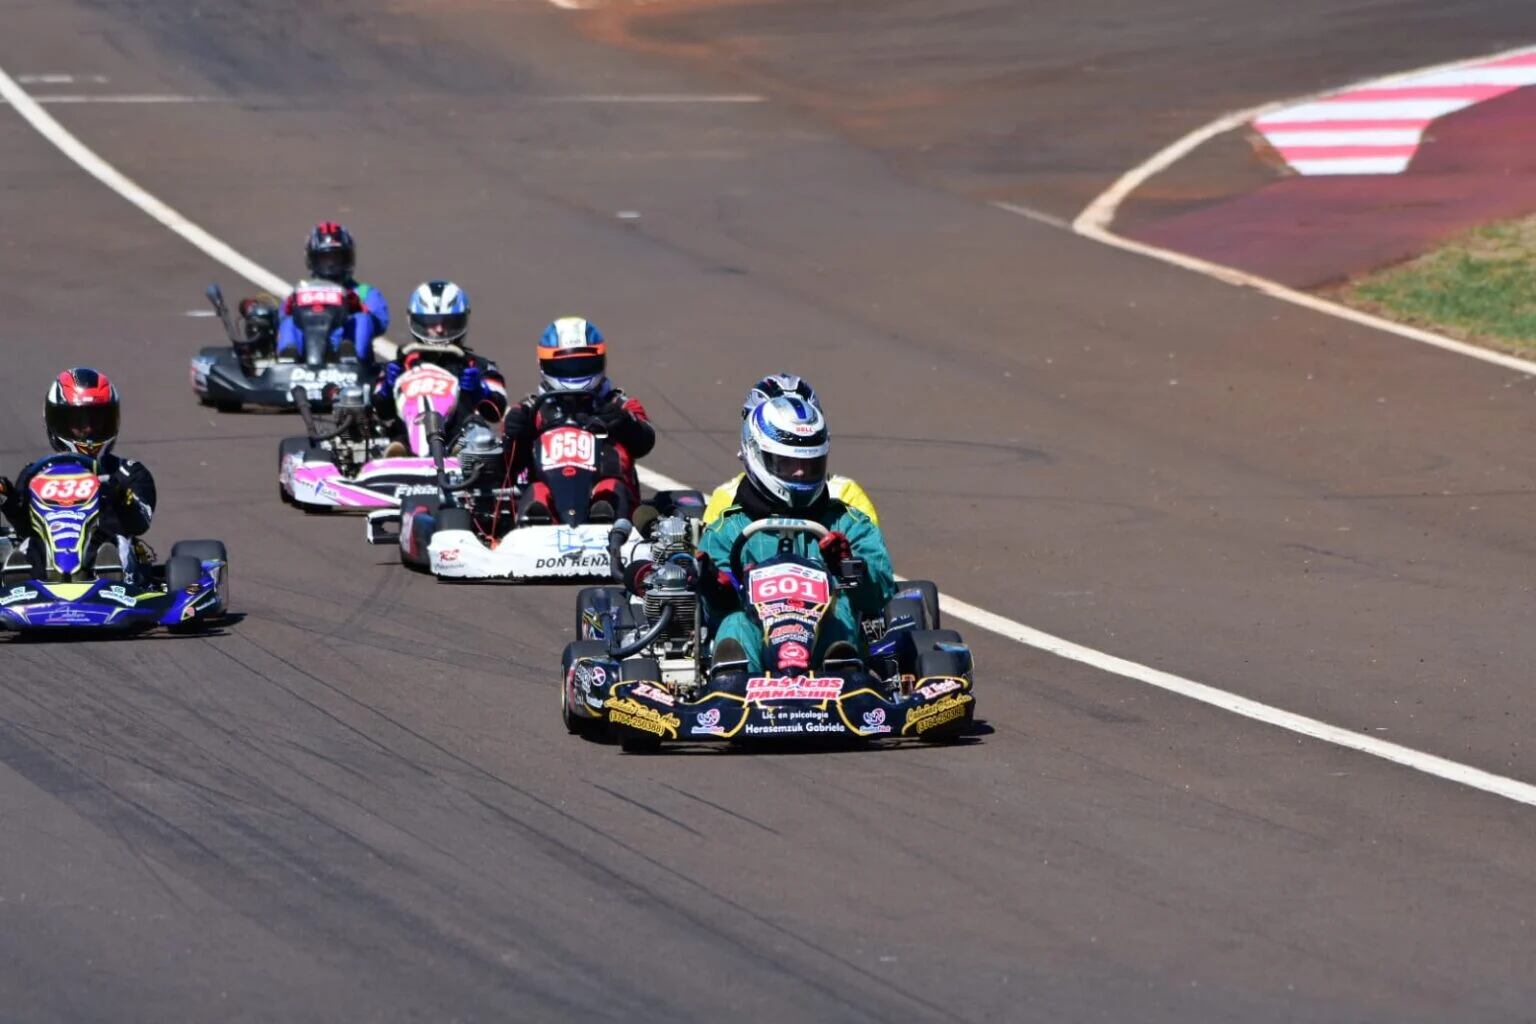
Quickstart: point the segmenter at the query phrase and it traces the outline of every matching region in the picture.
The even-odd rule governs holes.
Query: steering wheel
[[[749,523],[735,541],[731,549],[729,561],[732,574],[739,583],[744,581],[745,574],[742,559],[745,546],[750,538],[761,532],[773,532],[780,536],[782,544],[796,534],[805,534],[815,537],[818,541],[826,537],[831,531],[820,523],[805,519],[770,517]]]

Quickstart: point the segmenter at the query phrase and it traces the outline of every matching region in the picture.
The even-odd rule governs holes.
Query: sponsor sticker
[[[811,644],[813,639],[811,630],[801,623],[787,623],[772,628],[768,633],[768,643],[774,644],[791,641],[807,645]]]
[[[808,668],[810,664],[810,650],[802,644],[794,641],[789,641],[781,644],[777,649],[777,660],[781,668]]]
[[[128,608],[136,607],[138,599],[130,594],[120,585],[115,584],[99,591],[98,596],[102,598],[119,604]]]
[[[951,694],[942,697],[934,703],[913,709],[908,712],[906,723],[902,730],[904,734],[910,732],[919,736],[937,727],[963,718],[974,698],[967,694]]]
[[[890,726],[887,722],[886,710],[878,707],[866,712],[862,715],[863,729],[864,734],[884,734],[892,731]]]
[[[25,586],[16,586],[11,588],[9,592],[0,597],[0,607],[8,606],[19,602],[35,600],[40,596],[38,592]]]
[[[746,697],[750,701],[789,700],[821,701],[837,699],[841,692],[844,681],[839,677],[802,676],[756,677],[747,681]]]
[[[559,569],[604,570],[608,568],[608,555],[604,554],[577,554],[540,558],[535,561],[535,569]]]
[[[624,726],[664,738],[677,738],[680,721],[677,715],[659,711],[629,697],[607,699],[605,703],[609,721],[614,724]]]
[[[945,694],[961,689],[964,684],[961,680],[951,677],[941,677],[923,680],[923,685],[918,686],[914,692],[928,699],[935,699]]]
[[[841,723],[828,721],[791,721],[793,722],[755,723],[748,723],[743,730],[748,735],[818,734],[839,734],[847,731]]]
[[[634,696],[643,698],[669,707],[675,705],[675,699],[671,693],[649,682],[638,682],[631,691]]]
[[[695,723],[689,730],[692,735],[724,735],[726,731],[720,726],[721,714],[719,708],[711,708],[700,713],[695,719]]]

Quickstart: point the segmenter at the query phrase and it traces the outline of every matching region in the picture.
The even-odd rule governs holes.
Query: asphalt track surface
[[[555,713],[555,664],[570,617],[570,590],[446,587],[404,573],[349,520],[293,514],[274,498],[273,454],[291,419],[201,411],[186,391],[185,358],[215,333],[193,310],[208,279],[234,279],[82,173],[17,118],[0,112],[1,457],[18,465],[40,449],[39,395],[61,364],[103,366],[126,395],[123,451],[150,462],[162,489],[153,542],[213,534],[230,542],[240,622],[212,638],[0,646],[0,1002],[21,1020],[697,1020],[1522,1020],[1533,1004],[1531,809],[1268,728],[973,631],[988,731],[967,746],[811,755],[631,757],[565,736]],[[535,331],[554,314],[582,311],[613,336],[615,376],[647,401],[662,432],[655,468],[703,484],[731,472],[736,402],[749,377],[780,366],[813,371],[832,411],[839,465],[876,494],[900,568],[1032,625],[1267,702],[1528,781],[1536,777],[1528,742],[1533,490],[1530,380],[1318,317],[1069,236],[915,179],[786,98],[752,105],[570,101],[575,95],[740,93],[741,80],[585,38],[569,13],[540,4],[300,4],[11,3],[0,68],[108,77],[69,91],[206,95],[216,103],[78,106],[59,112],[68,126],[128,175],[265,266],[295,270],[306,222],[338,215],[360,236],[365,273],[398,302],[422,275],[454,275],[475,295],[478,345],[526,381]],[[1453,37],[1411,30],[1427,4],[1360,4],[1357,21],[1401,67],[1452,57]],[[1102,4],[1108,20],[1058,28],[1057,48],[1098,48],[1130,5]],[[1210,52],[1191,2],[1182,61]],[[1302,59],[1282,95],[1330,84]],[[1514,13],[1479,30],[1518,33]]]

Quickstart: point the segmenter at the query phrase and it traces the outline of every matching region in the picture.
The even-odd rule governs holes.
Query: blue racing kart
[[[115,539],[98,536],[102,497],[97,465],[92,459],[69,453],[49,457],[38,463],[25,498],[36,539],[21,551],[8,531],[0,537],[0,630],[26,632],[58,630],[139,631],[161,627],[176,631],[198,631],[226,614],[229,587],[228,560],[224,545],[216,540],[181,541],[173,546],[171,557],[164,564],[140,564],[132,573],[98,563],[93,557],[102,544],[115,544]]]

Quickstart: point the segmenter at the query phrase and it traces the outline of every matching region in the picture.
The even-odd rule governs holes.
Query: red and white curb
[[[1421,144],[1427,127],[1438,118],[1536,83],[1536,52],[1535,48],[1455,67],[1373,81],[1271,112],[1255,121],[1254,127],[1299,175],[1398,174],[1406,170]]]

